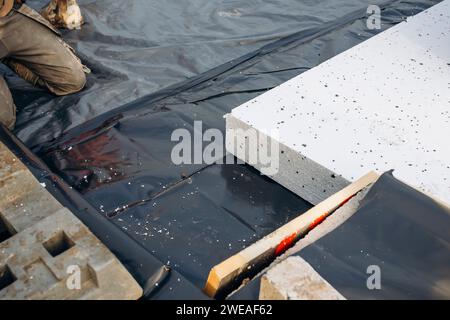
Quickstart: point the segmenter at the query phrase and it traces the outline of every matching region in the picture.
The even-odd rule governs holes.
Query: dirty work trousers
[[[79,91],[84,87],[86,80],[83,66],[72,50],[61,38],[58,32],[54,29],[36,12],[23,4],[21,10],[13,11],[6,17],[0,17],[0,60],[26,80],[35,85],[46,88],[51,92],[57,95],[65,95]],[[0,122],[10,129],[14,127],[16,116],[16,109],[11,94],[3,77],[0,74]]]

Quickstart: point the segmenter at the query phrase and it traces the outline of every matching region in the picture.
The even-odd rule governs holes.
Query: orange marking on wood
[[[322,215],[316,219],[309,225],[308,230],[312,230],[314,228],[322,222],[323,222],[328,215],[327,213],[326,213]]]
[[[293,245],[297,238],[297,233],[293,233],[293,234],[287,237],[278,244],[275,250],[275,256],[277,256],[283,253],[289,248]],[[329,214],[329,212],[326,212],[319,217],[317,218],[309,225],[308,230],[309,231],[313,229],[325,220]],[[343,201],[339,204],[338,208],[342,206],[348,202],[355,195],[352,195]]]
[[[279,243],[275,250],[275,256],[277,256],[286,251],[295,241],[297,237],[297,235],[298,234],[294,233],[293,234],[287,237]]]
[[[352,199],[355,195],[351,195],[353,196],[350,196],[346,199],[340,203],[338,208],[342,206]]]
[[[309,226],[308,230],[312,230],[314,228],[318,225],[325,220],[330,213],[328,212],[326,213],[325,213],[312,222]],[[353,195],[351,196],[350,196],[341,202],[337,208],[337,209],[343,206],[344,205],[354,197],[354,195]]]

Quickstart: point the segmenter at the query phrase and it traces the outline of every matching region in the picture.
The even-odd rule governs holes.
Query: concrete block
[[[447,141],[450,134],[450,0],[446,0],[425,11],[381,33],[233,110],[227,117],[227,150],[246,162],[246,148],[241,145],[232,143],[233,133],[240,129],[254,129],[258,134],[270,137],[271,142],[279,142],[279,172],[268,176],[315,205],[371,169],[381,173],[394,168],[396,177],[450,204],[450,149]],[[249,163],[259,169],[261,165]]]
[[[34,177],[28,169],[0,142],[0,220],[0,299],[138,299],[142,294],[142,289],[114,256],[68,209],[63,207]]]
[[[51,194],[43,187],[39,185],[32,189],[26,195],[6,204],[0,204],[0,208],[1,214],[5,220],[7,220],[17,233],[24,230],[57,211],[63,207],[59,202],[55,200]],[[0,187],[0,192],[4,192],[3,191]]]
[[[318,274],[308,263],[298,256],[294,256],[288,258],[270,269],[261,279],[260,293],[259,300],[345,300],[345,298]]]
[[[0,180],[2,181],[8,177],[9,176],[17,173],[20,171],[26,171],[26,169],[23,165],[14,155],[8,148],[2,144],[0,144],[0,164],[1,162],[0,171]]]

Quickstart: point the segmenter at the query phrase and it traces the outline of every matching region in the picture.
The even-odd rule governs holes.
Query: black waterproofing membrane
[[[343,224],[322,238],[295,254],[303,258],[329,283],[348,299],[448,299],[450,295],[450,210],[424,194],[396,179],[390,171],[381,176],[362,201],[357,211]],[[231,299],[258,299],[261,275],[242,289],[232,295]],[[375,280],[378,274],[380,281]]]
[[[76,50],[83,62],[93,71],[83,92],[64,97],[57,97],[27,84],[3,67],[2,71],[12,91],[18,110],[15,138],[3,132],[2,137],[16,152],[20,152],[35,174],[59,200],[72,209],[117,256],[147,290],[147,298],[194,298],[205,297],[201,291],[211,267],[307,210],[312,205],[245,165],[220,164],[225,154],[218,151],[216,163],[175,165],[171,160],[171,151],[178,141],[170,141],[174,129],[185,128],[193,135],[209,128],[216,128],[224,132],[224,115],[233,108],[417,13],[438,2],[426,0],[408,1],[343,0],[337,1],[253,0],[249,1],[201,0],[184,1],[111,0],[97,1],[79,0],[86,23],[81,30],[66,32],[63,36]],[[378,4],[382,10],[382,29],[373,31],[366,28],[368,4]],[[34,7],[44,6],[44,1],[28,1]],[[194,129],[194,121],[202,121],[202,129]]]

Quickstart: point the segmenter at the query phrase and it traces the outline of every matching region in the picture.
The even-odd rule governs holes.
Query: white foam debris
[[[279,171],[270,177],[315,205],[371,170],[383,172],[393,169],[396,177],[450,204],[450,149],[448,141],[450,134],[450,1],[446,0],[348,50],[254,99],[236,108],[227,117],[227,150],[243,160],[248,160],[241,144],[233,148],[229,136],[238,129],[254,128],[260,134],[269,136],[271,142],[279,141]],[[258,170],[262,165],[254,165]]]

